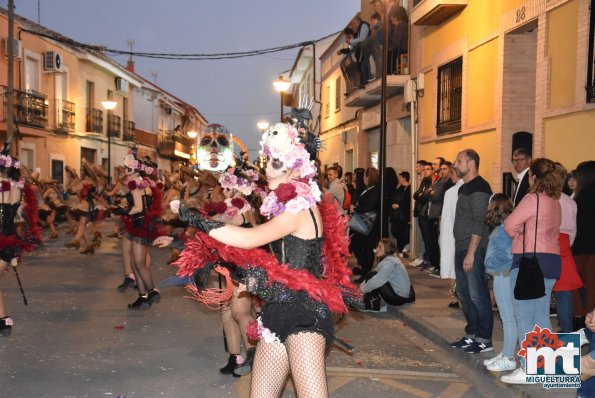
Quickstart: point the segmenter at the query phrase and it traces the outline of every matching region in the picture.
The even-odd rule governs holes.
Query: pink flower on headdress
[[[306,182],[296,181],[292,184],[295,186],[297,194],[300,196],[304,196],[304,197],[310,194],[311,188],[309,184]]]
[[[148,175],[152,175],[154,170],[152,167],[146,166],[144,168],[144,172]]]
[[[289,183],[282,183],[284,184],[279,184],[279,186],[275,189],[275,193],[279,201],[284,202],[286,202],[294,198],[298,195],[296,192],[296,188],[293,184]]]
[[[220,177],[219,181],[222,187],[223,188],[228,189],[232,189],[237,185],[238,179],[236,175],[225,173]]]

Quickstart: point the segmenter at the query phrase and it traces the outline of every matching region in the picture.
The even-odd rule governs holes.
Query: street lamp
[[[105,101],[102,101],[101,103],[103,107],[107,112],[108,116],[108,127],[107,131],[108,141],[108,183],[111,184],[111,133],[109,129],[109,115],[112,110],[117,106],[117,102],[109,100]]]
[[[269,122],[265,121],[258,121],[257,124],[258,129],[263,133],[264,131],[268,129],[269,125],[270,125]]]
[[[198,132],[194,131],[188,131],[187,134],[189,138],[194,139],[198,136]]]
[[[291,82],[284,79],[282,75],[279,75],[279,79],[278,80],[273,82],[273,84],[275,88],[280,94],[280,120],[282,123],[283,119],[283,99],[284,93],[288,90],[292,83]]]

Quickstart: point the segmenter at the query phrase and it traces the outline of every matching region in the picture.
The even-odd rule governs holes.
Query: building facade
[[[595,159],[595,99],[593,93],[594,2],[590,0],[504,0],[498,1],[466,0],[462,1],[412,0],[410,4],[411,14],[411,69],[418,87],[419,122],[416,127],[419,138],[419,158],[430,159],[439,156],[453,160],[460,149],[475,148],[481,156],[480,173],[487,178],[495,191],[509,191],[506,175],[513,171],[511,160],[514,149],[525,146],[532,150],[534,157],[547,157],[560,162],[570,170],[583,160]]]

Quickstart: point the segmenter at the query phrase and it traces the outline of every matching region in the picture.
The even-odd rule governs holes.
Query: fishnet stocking
[[[237,323],[234,319],[232,313],[231,307],[228,305],[221,307],[221,319],[226,341],[228,353],[232,355],[239,355],[241,348],[241,341],[242,337]]]
[[[238,287],[234,284],[233,296],[230,305],[231,313],[234,321],[238,327],[246,350],[255,346],[248,338],[247,332],[248,330],[248,324],[255,319],[252,314],[252,295],[245,291],[239,292]]]
[[[257,346],[252,371],[252,376],[250,394],[250,398],[265,398],[272,397],[276,398],[280,396],[289,373],[289,361],[286,347],[281,343],[267,343],[261,340]]]
[[[124,237],[122,239],[122,260],[123,268],[125,276],[128,276],[133,273],[132,262],[132,241]]]
[[[147,264],[147,247],[139,243],[132,242],[133,263],[139,294],[143,295],[147,293],[148,290],[153,290],[154,284],[149,264]]]
[[[0,318],[5,317],[6,315],[6,311],[2,292],[0,289]],[[0,260],[0,278],[1,280],[3,276],[5,272],[5,271],[9,265],[7,262]]]
[[[325,339],[321,334],[310,332],[301,332],[301,333],[290,335],[287,339],[285,344],[289,358],[289,362],[294,383],[298,397],[307,398],[328,397],[328,391],[326,378],[325,359]]]

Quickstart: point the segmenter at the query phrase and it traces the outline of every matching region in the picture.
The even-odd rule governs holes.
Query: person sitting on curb
[[[386,305],[381,310],[380,303],[381,298],[389,305],[398,306],[415,301],[415,292],[410,282],[408,274],[404,266],[396,255],[396,245],[391,239],[385,238],[379,242],[375,252],[378,262],[376,267],[376,271],[371,271],[366,275],[365,282],[361,284],[360,288],[364,295],[364,302],[365,306],[364,311],[379,312],[383,312],[387,310]]]

